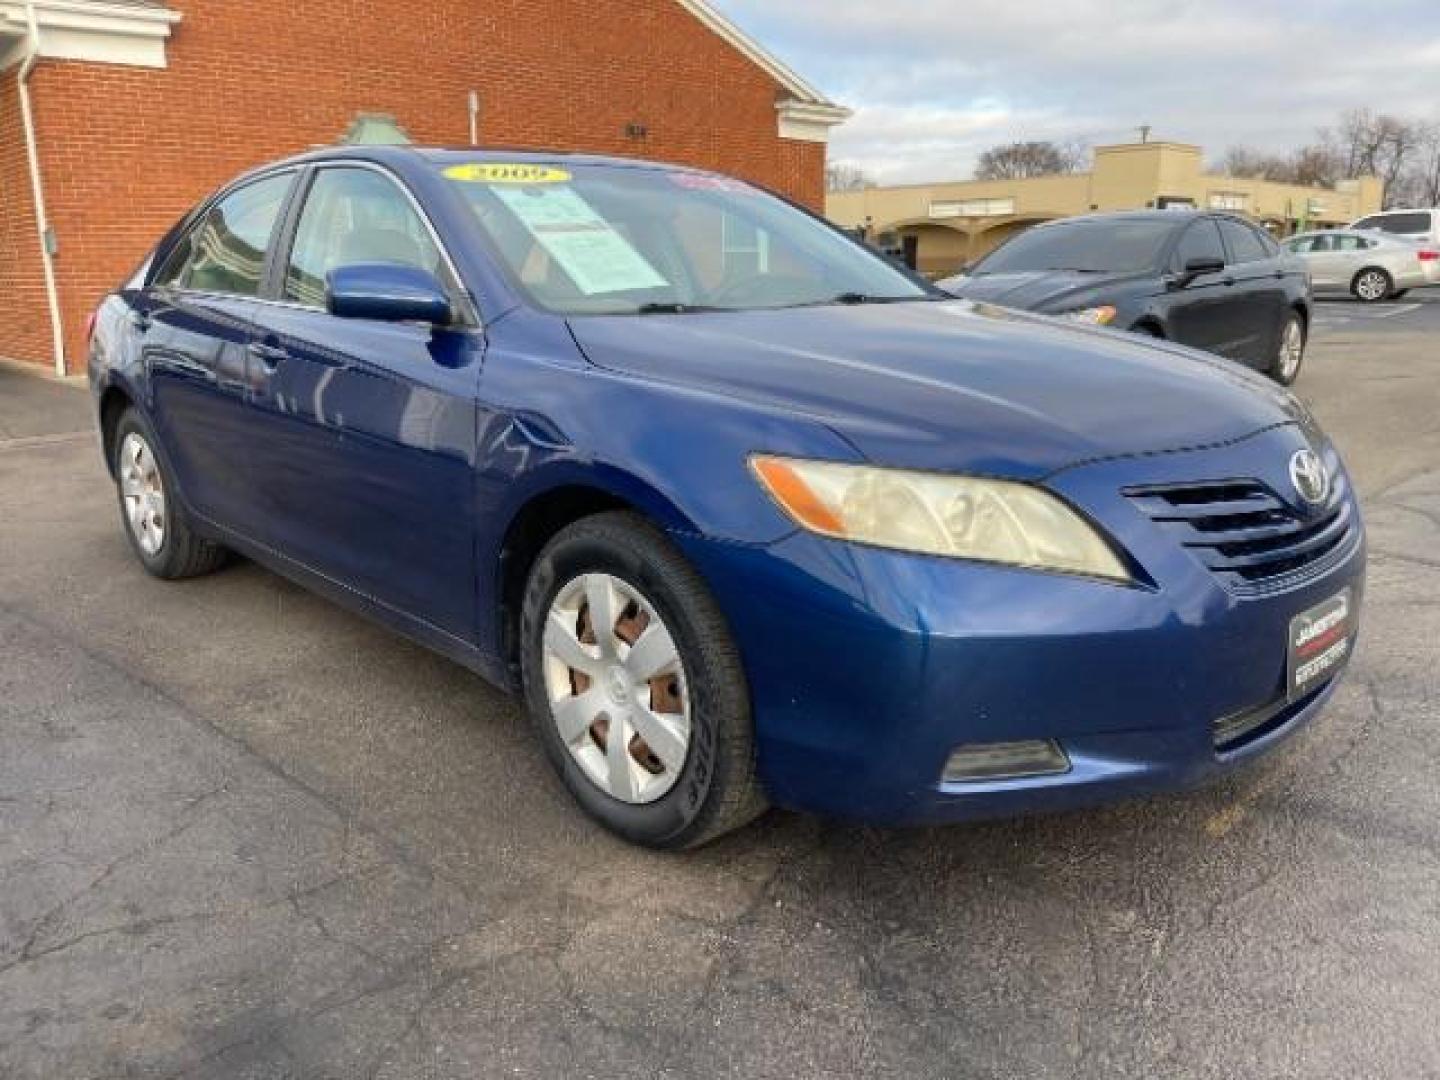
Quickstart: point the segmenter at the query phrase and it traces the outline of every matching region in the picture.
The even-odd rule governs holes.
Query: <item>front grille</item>
[[[1243,479],[1129,489],[1125,493],[1146,515],[1166,529],[1229,586],[1242,590],[1264,588],[1317,573],[1348,550],[1357,530],[1357,518],[1343,475],[1337,475],[1334,490],[1324,509],[1307,515],[1295,511],[1267,486],[1255,480]]]

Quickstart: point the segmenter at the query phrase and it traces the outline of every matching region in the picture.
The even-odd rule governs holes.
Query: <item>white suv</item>
[[[1398,209],[1370,215],[1351,224],[1348,228],[1356,230],[1376,230],[1424,243],[1440,244],[1440,209]]]

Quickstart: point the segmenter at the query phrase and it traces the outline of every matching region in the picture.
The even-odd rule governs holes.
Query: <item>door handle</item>
[[[249,354],[258,361],[267,373],[272,373],[287,356],[287,352],[283,347],[262,343],[251,343],[248,347]]]
[[[1228,287],[1236,285],[1236,279],[1232,276],[1227,276],[1222,279],[1223,284]]]

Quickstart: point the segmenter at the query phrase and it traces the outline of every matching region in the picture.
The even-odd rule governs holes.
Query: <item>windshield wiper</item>
[[[672,314],[718,312],[734,310],[730,308],[674,302],[648,302],[637,307],[634,313],[639,315],[660,314]]]

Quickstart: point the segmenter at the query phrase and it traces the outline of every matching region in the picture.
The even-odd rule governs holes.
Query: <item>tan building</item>
[[[1176,207],[1226,210],[1244,213],[1283,236],[1307,228],[1340,226],[1382,208],[1382,181],[1368,177],[1345,182],[1334,189],[1314,188],[1204,172],[1201,147],[1171,142],[1151,142],[1096,147],[1091,172],[1008,181],[938,183],[885,187],[829,194],[826,205],[828,218],[846,228],[866,228],[868,237],[904,250],[908,262],[934,277],[952,273],[988,252],[1007,237],[1035,223],[1095,211]]]

